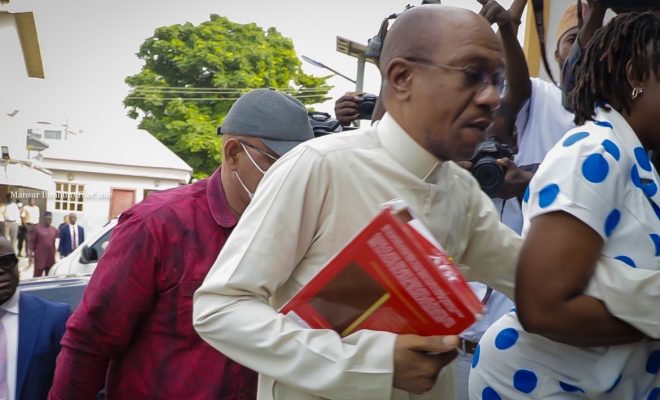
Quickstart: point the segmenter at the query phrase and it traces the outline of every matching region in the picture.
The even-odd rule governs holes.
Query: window
[[[42,138],[42,134],[31,129],[28,129],[28,136],[30,136],[37,139],[41,139]]]
[[[55,210],[78,212],[84,211],[84,185],[72,183],[56,182]]]
[[[61,140],[62,138],[62,131],[54,130],[44,130],[44,138],[46,139],[50,139]]]

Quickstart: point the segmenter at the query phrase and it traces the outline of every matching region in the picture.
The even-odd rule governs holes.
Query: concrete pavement
[[[20,276],[20,280],[28,279],[33,277],[33,267],[28,265],[29,264],[28,259],[27,257],[19,257],[19,261],[18,265]]]

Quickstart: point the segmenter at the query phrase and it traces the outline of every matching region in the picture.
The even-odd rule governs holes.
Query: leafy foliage
[[[132,89],[124,101],[129,116],[134,119],[141,118],[139,127],[151,133],[193,167],[195,177],[199,178],[211,174],[221,161],[221,140],[216,134],[216,130],[233,103],[240,95],[254,88],[270,87],[285,91],[300,99],[304,104],[314,104],[327,100],[326,94],[330,88],[326,82],[328,77],[315,77],[303,73],[292,42],[272,27],[265,31],[254,23],[239,24],[217,15],[211,15],[210,20],[197,25],[190,23],[161,27],[142,44],[137,55],[145,64],[138,74],[127,77],[125,81]]]

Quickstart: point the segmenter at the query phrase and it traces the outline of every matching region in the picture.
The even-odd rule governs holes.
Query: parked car
[[[27,292],[49,300],[68,304],[72,311],[76,309],[82,297],[83,293],[96,266],[98,261],[103,254],[109,242],[112,233],[117,223],[116,217],[105,225],[99,233],[85,241],[70,254],[54,265],[49,272],[49,276],[45,277],[22,279],[19,283],[19,289],[23,292]]]
[[[119,219],[115,218],[110,221],[102,228],[100,232],[86,240],[72,252],[67,256],[55,264],[49,271],[49,276],[59,276],[81,274],[91,274],[94,270],[98,261],[103,254],[109,242],[112,233]]]
[[[18,286],[21,292],[25,292],[53,301],[68,304],[72,312],[77,307],[82,297],[84,291],[92,274],[82,274],[63,277],[44,277],[25,279],[20,281]]]

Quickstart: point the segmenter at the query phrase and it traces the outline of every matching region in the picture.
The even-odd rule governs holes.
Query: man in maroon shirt
[[[185,186],[153,194],[121,215],[110,242],[92,277],[79,306],[68,322],[49,398],[53,400],[92,399],[105,384],[107,399],[115,399],[255,399],[257,375],[222,355],[201,339],[192,327],[192,301],[194,292],[201,284],[238,219],[246,208],[263,174],[277,158],[301,142],[314,136],[304,106],[292,97],[273,90],[259,89],[242,96],[232,107],[223,122],[223,163],[210,178]]]
[[[34,266],[33,277],[39,277],[43,274],[47,276],[50,269],[55,262],[55,240],[59,235],[58,230],[51,226],[52,220],[52,214],[49,212],[45,212],[41,223],[34,228],[33,233],[33,239],[31,243],[31,253],[33,256]]]

